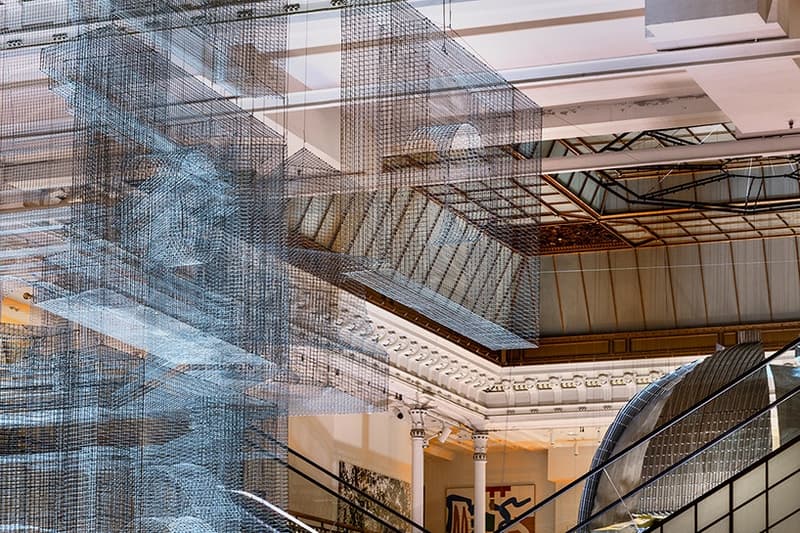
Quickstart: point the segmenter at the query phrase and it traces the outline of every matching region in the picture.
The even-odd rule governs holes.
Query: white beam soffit
[[[704,65],[750,60],[786,57],[796,57],[800,55],[800,39],[777,39],[769,41],[713,46],[683,50],[665,51],[656,53],[554,65],[546,65],[502,71],[501,73],[508,81],[522,88],[529,84],[535,84],[603,76],[637,73],[646,73]]]
[[[648,74],[662,71],[681,70],[689,67],[734,62],[745,60],[800,57],[800,39],[777,39],[768,41],[707,47],[698,49],[666,51],[656,53],[552,65],[546,65],[498,71],[500,75],[522,90],[539,85],[578,80],[585,81],[589,79],[634,74]],[[291,93],[287,94],[287,105],[279,110],[295,110],[318,107],[338,106],[340,98],[339,88],[328,88]],[[270,108],[262,108],[261,111],[270,111]]]

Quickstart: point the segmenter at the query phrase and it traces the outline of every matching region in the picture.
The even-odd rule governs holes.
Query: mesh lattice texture
[[[673,512],[709,491],[761,457],[772,448],[769,417],[760,416],[727,436],[721,441],[688,461],[689,456],[746,419],[769,403],[766,371],[762,368],[734,387],[629,452],[589,480],[584,487],[580,511],[580,521],[595,518],[588,529],[627,519],[629,513]],[[604,438],[593,460],[593,466],[597,466],[655,429],[665,425],[763,361],[763,348],[760,343],[744,343],[725,349],[702,361],[681,368],[643,390],[624,407]],[[629,493],[624,506],[614,506],[621,496]],[[636,493],[637,488],[646,482],[650,483]],[[672,465],[679,465],[662,476]]]
[[[357,182],[359,191],[346,201],[345,230],[328,247],[361,259],[362,269],[348,274],[350,278],[494,350],[534,346],[538,338],[538,206],[509,218],[508,214],[515,209],[484,184],[514,181],[536,197],[539,187],[538,143],[542,121],[539,108],[404,1],[377,5],[356,1],[342,13],[342,172]],[[468,218],[451,202],[452,197],[478,207],[481,215]],[[534,253],[520,254],[510,243],[523,238]]]
[[[375,345],[361,290],[376,291],[496,350],[532,346],[538,337],[538,202],[519,209],[491,192],[493,185],[512,184],[538,197],[540,109],[404,2],[351,2],[342,11],[342,169],[333,168],[304,149],[287,159],[286,136],[259,121],[252,111],[284,105],[289,24],[284,1],[70,0],[64,4],[23,2],[23,18],[50,34],[40,62],[50,86],[22,83],[0,93],[0,163],[3,175],[2,201],[23,213],[0,213],[0,269],[4,289],[34,297],[17,302],[20,318],[41,327],[7,326],[0,333],[1,529],[31,527],[57,531],[211,531],[286,530],[288,526],[272,513],[254,514],[230,490],[246,490],[280,506],[286,506],[285,444],[288,414],[368,412],[386,406],[387,356]],[[30,56],[8,44],[0,64],[1,82],[12,81]],[[253,431],[271,437],[253,443]]]
[[[738,430],[702,456],[702,460],[693,461],[683,465],[643,492],[640,502],[641,508],[674,511],[715,487],[764,455],[772,447],[769,417],[762,416]],[[690,451],[724,433],[769,403],[769,391],[765,369],[757,372],[730,391],[701,408],[696,415],[681,421],[651,440],[648,446],[642,469],[642,478],[648,479],[683,458]],[[727,349],[702,362],[677,385],[673,394],[660,413],[657,425],[662,425],[763,361],[764,351],[760,343],[743,343]]]
[[[319,262],[314,250],[293,246],[289,233],[285,133],[274,131],[237,104],[239,96],[261,108],[282,104],[285,90],[288,22],[282,2],[188,2],[129,0],[87,2],[71,1],[69,19],[83,28],[79,35],[43,49],[40,61],[53,93],[63,98],[73,118],[59,125],[70,130],[58,168],[40,166],[30,172],[54,170],[65,176],[64,198],[57,188],[40,199],[44,205],[65,203],[58,228],[49,216],[10,226],[27,233],[45,223],[55,227],[42,234],[40,248],[56,242],[37,269],[26,268],[38,308],[47,311],[48,328],[1,330],[0,430],[8,436],[0,445],[3,473],[0,524],[60,531],[284,531],[290,528],[274,513],[253,514],[231,490],[245,490],[284,508],[288,502],[284,447],[289,414],[367,412],[386,404],[386,356],[373,342],[363,303],[331,285],[342,272],[332,260],[315,272],[302,267]],[[256,429],[272,437],[257,445],[247,444],[246,434]],[[21,154],[31,146],[17,140],[3,149]],[[301,170],[313,172],[313,164],[300,161]]]

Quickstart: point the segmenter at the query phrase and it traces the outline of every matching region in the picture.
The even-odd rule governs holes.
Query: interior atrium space
[[[795,533],[800,530],[800,120],[800,0],[1,0],[0,5],[0,533],[600,533]]]

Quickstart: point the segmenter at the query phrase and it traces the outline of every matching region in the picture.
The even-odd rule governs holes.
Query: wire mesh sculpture
[[[290,527],[278,514],[255,514],[235,496],[243,490],[280,507],[287,507],[286,450],[288,415],[367,412],[383,409],[387,401],[387,356],[374,341],[363,295],[372,289],[496,350],[532,346],[538,335],[538,259],[509,244],[522,237],[536,251],[537,205],[510,224],[505,201],[479,192],[490,181],[507,180],[537,192],[540,109],[404,2],[351,2],[342,9],[342,149],[340,170],[303,149],[287,159],[286,135],[256,118],[253,109],[284,106],[287,83],[288,17],[284,1],[70,0],[56,6],[25,5],[26,14],[47,29],[68,27],[41,50],[41,66],[50,86],[0,93],[1,133],[4,180],[40,184],[37,191],[0,190],[25,213],[0,217],[0,282],[34,294],[37,326],[0,326],[0,528],[36,528],[47,531],[288,531]],[[21,92],[30,103],[27,116],[17,115],[11,98]],[[19,67],[26,55],[3,51]]]
[[[65,99],[74,117],[67,249],[49,255],[35,286],[37,307],[46,311],[59,340],[25,358],[8,358],[9,369],[33,377],[27,366],[43,359],[59,366],[40,377],[40,385],[53,396],[48,410],[31,403],[44,392],[16,379],[9,413],[0,418],[7,429],[44,442],[41,449],[11,441],[2,451],[2,464],[41,475],[14,475],[13,497],[0,500],[0,524],[60,531],[207,531],[290,530],[280,515],[255,516],[230,491],[244,490],[285,509],[288,503],[284,450],[289,414],[367,412],[386,405],[386,355],[369,340],[369,324],[353,299],[297,266],[304,261],[288,244],[285,138],[231,101],[237,95],[257,99],[259,106],[284,99],[287,22],[281,2],[199,4],[190,11],[178,2],[123,0],[104,3],[101,15],[95,2],[71,2],[72,17],[87,24],[86,32],[42,50],[42,65],[53,91]],[[339,332],[336,320],[362,320],[359,333]],[[257,446],[247,436],[251,430],[271,435]],[[27,496],[52,491],[47,502]],[[98,17],[114,23],[90,27]]]
[[[647,441],[605,468],[603,474],[590,477],[584,487],[579,510],[579,522],[592,521],[591,526],[579,529],[585,531],[627,518],[633,513],[673,512],[715,487],[763,456],[773,445],[769,417],[760,416],[739,427],[743,422],[769,403],[767,370],[762,368],[734,387]],[[604,437],[592,463],[595,467],[637,441],[652,430],[680,417],[698,403],[757,366],[764,360],[764,349],[760,342],[738,344],[718,352],[701,362],[695,362],[680,368],[644,389],[625,405]],[[624,499],[624,508],[614,508],[614,502],[621,501],[620,494],[629,494]],[[724,435],[725,439],[705,450],[703,446]],[[704,450],[701,454],[691,457],[696,450]]]
[[[506,213],[514,207],[486,186],[485,192],[469,193],[470,187],[490,180],[516,182],[536,198],[539,185],[540,108],[405,2],[376,3],[356,0],[342,14],[342,168],[344,175],[357,176],[360,189],[374,190],[351,203],[363,205],[354,222],[353,236],[340,251],[365,259],[363,268],[349,277],[457,332],[495,350],[534,347],[538,339],[538,205],[512,219]],[[475,207],[479,215],[470,219],[451,203],[450,198]],[[533,253],[519,253],[511,244],[514,238],[527,240]]]

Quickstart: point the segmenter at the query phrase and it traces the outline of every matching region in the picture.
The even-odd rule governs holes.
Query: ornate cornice
[[[376,305],[352,297],[340,302],[335,325],[353,335],[375,343],[388,354],[389,390],[395,407],[410,412],[415,409],[425,408],[425,435],[433,429],[456,426],[468,432],[521,430],[538,435],[549,433],[550,446],[558,445],[559,435],[584,435],[583,439],[598,438],[622,406],[636,393],[666,374],[701,357],[685,355],[646,359],[638,358],[571,363],[555,363],[508,367],[501,366]],[[365,357],[362,364],[374,366],[375,360]]]
[[[432,414],[470,427],[491,429],[515,427],[533,428],[577,426],[588,420],[609,423],[618,409],[638,391],[672,370],[697,358],[693,357],[679,357],[650,360],[609,361],[571,364],[554,364],[502,367],[379,307],[366,303],[366,313],[345,312],[340,315],[339,327],[367,336],[386,351],[389,363],[390,392],[410,406],[425,405]]]

